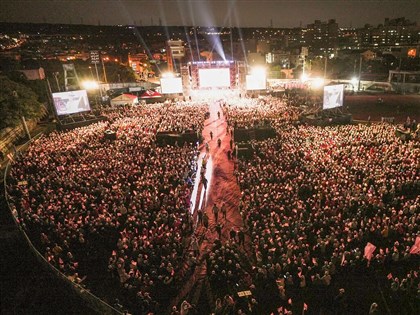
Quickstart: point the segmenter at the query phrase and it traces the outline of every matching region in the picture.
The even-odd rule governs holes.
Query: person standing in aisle
[[[215,219],[216,224],[218,221],[218,217],[219,209],[217,205],[218,204],[214,204],[212,209]]]

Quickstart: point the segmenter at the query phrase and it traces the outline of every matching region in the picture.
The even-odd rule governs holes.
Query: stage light
[[[175,77],[174,73],[170,72],[166,72],[162,73],[161,77],[164,78],[171,78]]]
[[[323,86],[324,84],[324,79],[319,77],[318,78],[314,78],[312,81],[312,87],[317,88],[319,88]]]
[[[354,87],[357,86],[357,85],[359,81],[360,80],[356,77],[354,77],[351,79],[351,83]]]
[[[99,85],[98,82],[90,80],[86,80],[88,81],[83,81],[81,84],[84,89],[88,90],[92,90],[99,89]]]
[[[308,80],[308,76],[306,74],[302,74],[301,79],[302,82],[306,82]]]
[[[261,66],[257,66],[252,68],[251,69],[250,73],[252,74],[246,76],[246,84],[247,90],[262,90],[266,89],[266,68]]]

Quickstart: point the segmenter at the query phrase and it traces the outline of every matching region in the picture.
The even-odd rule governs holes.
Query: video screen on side
[[[344,92],[344,85],[340,84],[342,85],[334,85],[326,86],[324,87],[323,104],[323,109],[330,109],[339,107],[343,106]]]
[[[55,108],[58,116],[73,114],[83,112],[89,111],[91,110],[86,90],[77,90],[74,91],[55,93],[52,94]]]

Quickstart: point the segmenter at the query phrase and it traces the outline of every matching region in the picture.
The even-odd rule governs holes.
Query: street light
[[[351,83],[353,87],[353,89],[354,91],[357,86],[359,82],[359,78],[355,77],[353,77],[350,82],[351,82]]]
[[[312,80],[311,84],[314,89],[318,89],[324,86],[325,82],[324,78],[318,77],[317,77]]]
[[[104,78],[105,83],[109,83],[107,81],[107,76],[105,67],[104,63],[104,58],[107,61],[109,60],[109,57],[105,57],[103,58],[101,58],[103,71],[104,77]]]
[[[359,77],[358,84],[358,91],[360,91],[361,87],[361,79],[362,63],[363,55],[361,54],[360,53],[359,69],[359,74],[358,79]]]
[[[87,90],[96,90],[100,87],[99,86],[98,82],[91,80],[87,80],[82,82],[81,83],[82,87]]]
[[[91,74],[92,80],[94,80],[94,76],[93,73],[92,68],[90,65],[89,68]]]

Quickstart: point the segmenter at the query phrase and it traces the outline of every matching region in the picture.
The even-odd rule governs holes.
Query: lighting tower
[[[80,84],[74,64],[63,64],[64,76],[65,90],[67,91],[76,90],[80,88]]]

